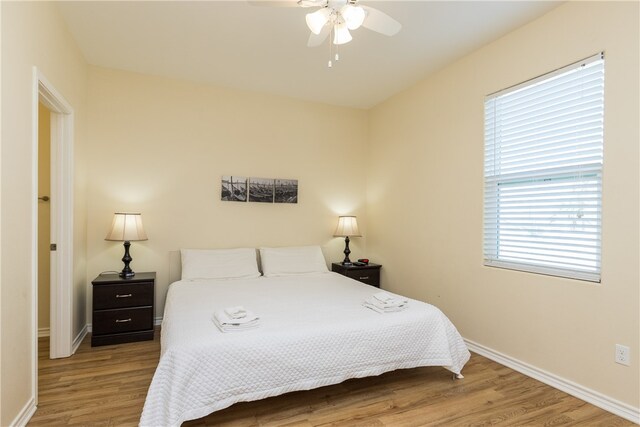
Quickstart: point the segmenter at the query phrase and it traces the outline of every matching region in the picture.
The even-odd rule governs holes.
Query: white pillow
[[[241,248],[237,249],[219,249],[213,250],[181,249],[182,269],[182,280],[207,279],[248,278],[260,277],[260,273],[258,269],[256,257],[256,252],[254,248]]]
[[[260,251],[262,270],[265,277],[270,277],[311,273],[328,272],[328,270],[325,259],[319,246],[305,246],[303,247],[261,248]]]

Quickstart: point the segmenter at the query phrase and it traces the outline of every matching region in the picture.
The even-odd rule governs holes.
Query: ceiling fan
[[[252,5],[275,6],[298,6],[306,8],[318,7],[317,11],[306,14],[306,23],[311,32],[306,46],[312,47],[319,46],[332,34],[332,44],[337,45],[345,44],[353,40],[350,31],[356,30],[362,26],[368,29],[388,36],[392,36],[398,33],[402,27],[400,23],[382,11],[371,7],[359,4],[359,0],[314,0],[282,1],[248,0]],[[331,59],[327,66],[332,67]],[[337,52],[334,59],[339,60]]]
[[[303,7],[319,7],[317,11],[306,14],[306,23],[311,32],[308,42],[309,47],[318,46],[333,32],[333,44],[338,45],[350,42],[353,38],[348,30],[356,30],[362,26],[376,32],[389,36],[397,34],[401,28],[401,24],[386,14],[377,9],[359,4],[358,0],[298,0],[297,4]]]

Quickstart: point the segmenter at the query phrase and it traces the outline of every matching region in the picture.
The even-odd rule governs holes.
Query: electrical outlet
[[[615,351],[615,362],[623,365],[630,366],[630,348],[626,346],[618,344],[616,344]]]

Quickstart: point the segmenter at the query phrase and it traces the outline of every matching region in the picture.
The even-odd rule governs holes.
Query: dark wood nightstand
[[[344,265],[340,263],[332,263],[332,271],[354,279],[366,284],[380,288],[380,270],[382,266],[379,264],[370,263],[364,266],[350,265]]]
[[[154,333],[154,303],[155,271],[145,273],[138,273],[132,278],[123,279],[117,274],[108,274],[100,275],[92,282],[93,291],[92,335],[91,345],[96,346],[130,342],[148,340],[152,340]]]

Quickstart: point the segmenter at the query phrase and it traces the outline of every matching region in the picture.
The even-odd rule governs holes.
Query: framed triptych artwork
[[[253,177],[232,176],[222,176],[221,181],[221,201],[244,202],[297,204],[298,202],[298,180],[292,179],[257,178]]]

